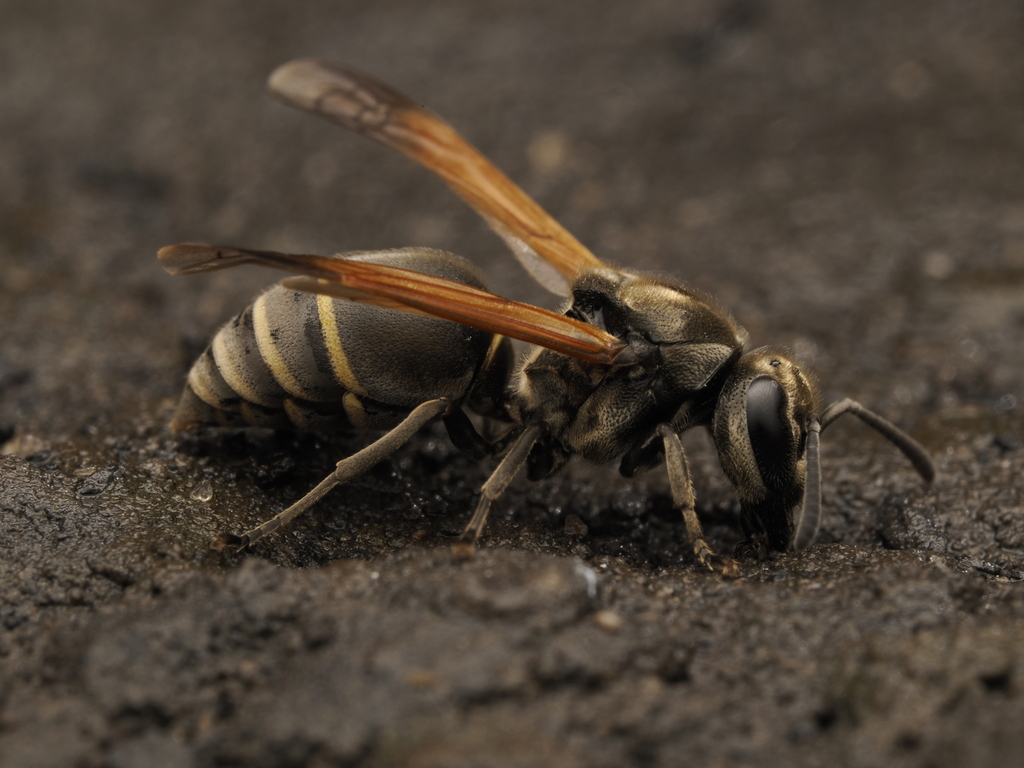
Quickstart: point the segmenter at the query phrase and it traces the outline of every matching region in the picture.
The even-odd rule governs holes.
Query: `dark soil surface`
[[[1015,0],[632,2],[134,0],[4,0],[0,5],[0,697],[0,764],[6,766],[479,766],[1012,765],[1024,754],[1024,10]],[[851,419],[824,435],[824,525],[815,548],[764,562],[742,561],[733,580],[697,567],[660,470],[626,482],[611,468],[576,463],[541,485],[518,479],[497,509],[476,559],[453,563],[448,551],[493,463],[475,464],[432,430],[245,556],[211,553],[210,534],[247,527],[293,502],[368,438],[234,431],[173,436],[166,427],[189,365],[214,330],[277,276],[253,268],[176,280],[155,262],[159,246],[190,240],[322,253],[413,245],[450,249],[478,262],[499,294],[554,306],[475,216],[431,176],[399,156],[269,99],[263,81],[276,65],[300,55],[342,60],[379,76],[442,114],[606,261],[674,274],[719,297],[755,342],[788,345],[816,372],[827,402],[851,396],[907,428],[930,449],[941,475],[929,489],[891,446]],[[703,433],[685,440],[711,545],[728,554],[740,540],[737,502]]]

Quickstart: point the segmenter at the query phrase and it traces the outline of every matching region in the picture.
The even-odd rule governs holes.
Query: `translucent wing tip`
[[[315,110],[318,102],[333,84],[323,64],[315,59],[298,59],[286,63],[276,68],[269,76],[267,86],[272,93],[304,109]]]
[[[167,272],[176,276],[193,274],[225,268],[244,262],[242,255],[230,250],[204,244],[192,243],[184,243],[161,248],[158,252],[158,259]]]
[[[289,256],[268,251],[247,250],[223,246],[194,243],[184,243],[161,248],[158,252],[158,259],[167,272],[176,276],[185,276],[234,267],[247,264],[261,264],[282,269],[289,269]]]

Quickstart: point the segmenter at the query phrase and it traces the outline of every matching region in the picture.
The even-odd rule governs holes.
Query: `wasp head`
[[[806,472],[807,421],[816,412],[818,397],[813,383],[788,352],[777,348],[763,347],[744,354],[724,382],[712,423],[712,432],[723,469],[736,488],[741,502],[741,523],[751,545],[763,555],[772,550],[785,551],[789,548],[793,529],[793,514],[803,501]]]

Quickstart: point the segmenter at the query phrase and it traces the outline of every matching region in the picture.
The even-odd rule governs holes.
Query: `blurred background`
[[[824,3],[811,0],[580,0],[562,3],[534,0],[0,0],[0,454],[0,688],[0,761],[14,766],[367,765],[764,765],[967,765],[1013,763],[1022,751],[1024,511],[1024,6],[1017,0],[915,0]],[[442,115],[601,258],[619,266],[670,273],[717,297],[750,332],[752,345],[786,344],[817,373],[826,403],[849,395],[910,430],[933,454],[941,477],[927,490],[893,448],[856,423],[833,426],[823,440],[825,520],[817,548],[764,563],[744,562],[736,582],[696,569],[662,472],[626,484],[610,469],[576,465],[544,484],[513,483],[475,561],[454,566],[446,553],[489,469],[456,454],[439,432],[428,433],[246,557],[209,554],[209,535],[259,521],[303,494],[363,437],[169,434],[166,427],[188,368],[214,331],[279,276],[255,269],[173,279],[155,261],[159,247],[186,240],[318,253],[418,245],[456,251],[482,266],[495,292],[555,308],[481,221],[437,180],[390,151],[271,99],[263,84],[277,64],[307,55],[342,61],[371,73]],[[686,439],[708,541],[726,554],[739,539],[737,501],[702,433]]]

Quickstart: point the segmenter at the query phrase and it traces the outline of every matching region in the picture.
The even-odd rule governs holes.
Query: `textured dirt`
[[[1024,750],[1024,354],[1024,11],[1018,2],[575,2],[155,2],[5,0],[0,35],[0,759],[3,766],[385,766],[966,765],[1015,764]],[[422,244],[458,252],[481,264],[497,292],[552,306],[481,222],[429,174],[357,137],[273,102],[262,87],[277,63],[315,54],[369,70],[440,112],[605,260],[674,274],[716,295],[760,343],[786,344],[816,371],[827,401],[852,396],[906,427],[931,450],[941,476],[926,489],[892,447],[856,423],[835,425],[824,437],[825,522],[811,551],[742,565],[733,580],[697,568],[659,471],[628,483],[609,468],[574,464],[548,483],[514,482],[474,561],[454,563],[447,552],[490,468],[458,455],[440,431],[430,432],[246,556],[217,556],[206,548],[210,534],[252,524],[296,499],[367,438],[214,431],[175,438],[165,428],[188,366],[215,328],[275,277],[256,270],[174,280],[154,260],[160,245],[192,240],[320,253]],[[739,541],[736,500],[702,434],[685,441],[711,545],[728,553]]]

